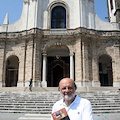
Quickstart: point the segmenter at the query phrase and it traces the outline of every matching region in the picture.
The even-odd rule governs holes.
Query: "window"
[[[113,0],[110,0],[111,10],[113,9]]]
[[[52,29],[57,28],[66,28],[66,9],[64,7],[60,6],[57,6],[53,8],[51,12],[51,28],[54,28]]]

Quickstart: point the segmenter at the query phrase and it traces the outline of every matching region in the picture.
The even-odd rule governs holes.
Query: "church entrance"
[[[105,55],[101,55],[103,56],[100,56],[99,61],[99,77],[101,85],[102,86],[113,86],[113,80],[112,65],[112,60],[109,56]]]
[[[70,62],[69,49],[65,46],[64,46],[59,43],[59,44],[53,46],[48,50],[47,55],[47,86],[50,87],[58,87],[59,81],[64,77],[70,77]]]
[[[69,64],[69,57],[61,57],[58,59],[55,57],[48,57],[48,80],[47,78],[48,82],[48,86],[51,87],[58,87],[59,82],[63,77],[67,77],[71,76],[68,74],[70,74],[69,70],[70,72],[69,67],[70,69]]]
[[[10,87],[17,86],[18,77],[18,73],[19,61],[17,57],[16,56],[12,56],[10,57],[9,57],[6,63],[6,74],[5,85],[6,87]]]

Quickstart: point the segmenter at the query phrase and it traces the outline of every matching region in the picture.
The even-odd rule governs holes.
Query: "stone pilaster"
[[[81,46],[82,47],[81,39],[79,39],[76,41],[76,45],[75,48],[76,46],[75,59],[75,80],[77,84],[78,87],[81,87],[82,85],[82,79],[83,81],[82,75],[82,71],[83,73],[82,68],[82,58],[81,60],[82,56]]]
[[[90,75],[89,70],[90,69],[89,62],[89,56],[88,58],[89,54],[89,50],[88,43],[89,45],[88,41],[83,41],[82,47],[82,51],[83,57],[82,55],[83,59],[83,86],[91,86],[91,83],[89,73]]]
[[[41,52],[40,47],[41,49],[40,45],[39,41],[40,42],[39,40],[35,40],[34,45],[34,57],[33,70],[33,79],[34,79],[33,83],[33,87],[40,87],[41,85],[41,68],[42,62],[41,59],[42,61],[41,57],[42,59]]]
[[[97,48],[97,44],[95,41],[93,45],[92,46],[92,50],[93,48],[92,53],[92,86],[95,87],[100,87],[99,73],[99,66],[97,58],[97,52],[98,54]]]
[[[25,78],[25,86],[28,86],[28,81],[31,79],[29,78],[33,78],[33,56],[34,58],[33,53],[33,48],[34,50],[33,46],[34,42],[33,44],[33,39],[32,39],[28,41],[26,51],[26,62],[25,75],[26,75]],[[34,81],[34,80],[33,79],[33,81]]]
[[[92,86],[95,87],[100,87],[99,74],[99,70],[98,66],[99,68],[97,58],[93,58],[92,61],[92,76],[93,74],[92,78],[93,76]]]
[[[120,71],[119,73],[120,69],[120,46],[118,45],[114,45],[114,60],[112,61],[113,73],[113,78],[114,82],[113,80],[113,86],[116,87],[120,87]]]
[[[0,43],[3,44],[3,45],[1,45],[0,46],[0,87],[4,86],[3,87],[5,86],[5,63],[4,65],[5,61],[5,46],[3,46],[5,45],[3,41],[3,43],[2,42]]]
[[[19,59],[19,67],[18,80],[17,87],[21,87],[25,86],[25,75],[26,61],[26,41],[24,41],[23,43],[22,41],[20,52],[21,50],[21,55]]]

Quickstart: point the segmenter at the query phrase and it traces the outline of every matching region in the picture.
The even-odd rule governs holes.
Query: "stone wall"
[[[110,56],[112,60],[113,78],[113,86],[120,86],[120,68],[119,70],[120,62],[120,42],[119,44],[120,35],[119,31],[100,31],[90,30],[83,28],[79,28],[75,30],[70,30],[66,31],[66,34],[60,33],[59,35],[53,34],[52,35],[50,31],[37,29],[32,30],[25,32],[14,33],[10,33],[9,32],[7,36],[4,35],[5,33],[0,34],[0,80],[1,86],[5,86],[6,66],[6,61],[9,57],[14,55],[18,57],[19,59],[19,67],[18,78],[18,82],[17,86],[28,86],[30,77],[31,78],[33,78],[34,83],[33,81],[34,86],[41,86],[43,67],[42,65],[43,61],[42,54],[48,50],[51,46],[56,44],[58,41],[63,45],[67,46],[69,48],[70,54],[74,54],[75,60],[74,78],[78,85],[79,86],[100,86],[99,75],[99,57],[102,55],[106,55]]]

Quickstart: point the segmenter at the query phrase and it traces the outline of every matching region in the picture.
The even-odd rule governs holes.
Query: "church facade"
[[[76,83],[78,87],[84,87],[88,86],[95,87],[107,86],[120,87],[120,1],[116,0],[107,0],[108,8],[109,22],[102,21],[97,15],[95,11],[94,4],[94,0],[24,0],[23,5],[23,9],[21,17],[19,20],[12,24],[9,24],[7,14],[3,24],[4,25],[0,25],[0,86],[3,87],[23,87],[28,86],[30,78],[34,79],[33,80],[33,87],[57,87],[60,80],[64,77],[69,77],[73,79]]]

